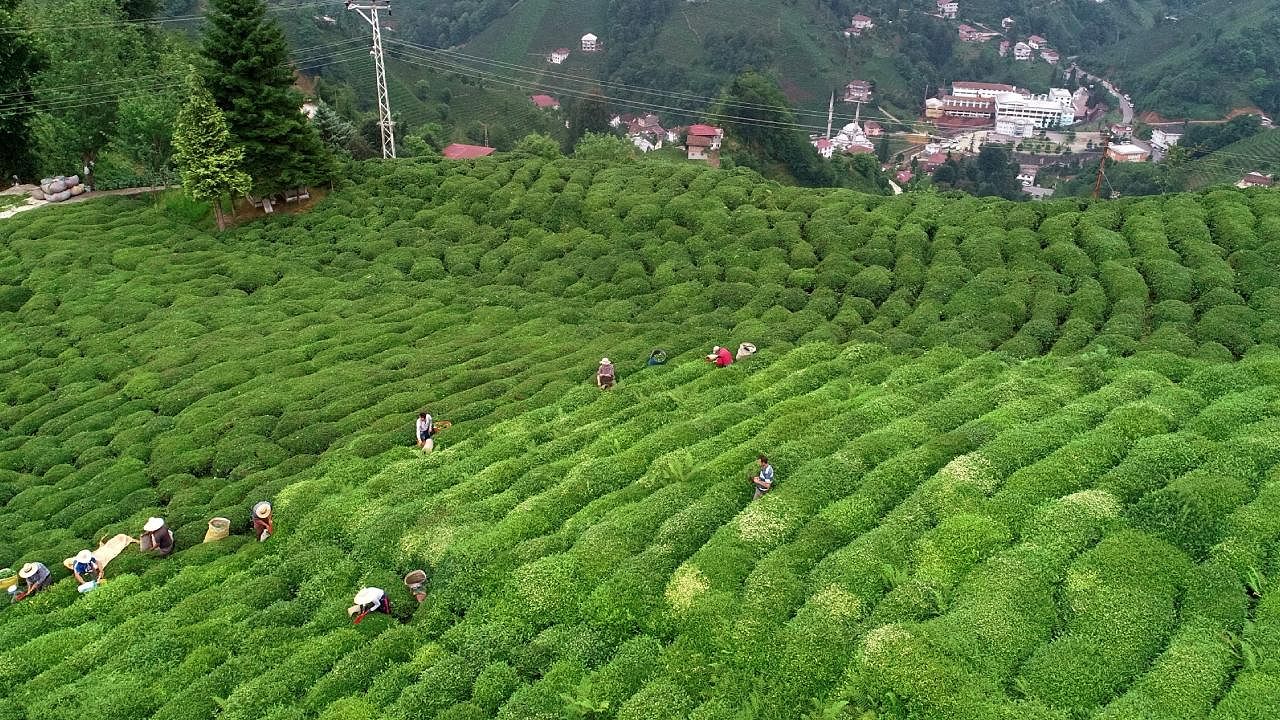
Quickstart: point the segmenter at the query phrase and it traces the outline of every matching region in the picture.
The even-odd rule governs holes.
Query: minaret
[[[834,102],[834,92],[832,92],[829,104],[828,120],[825,138],[830,139],[831,137],[831,132],[833,116]]]

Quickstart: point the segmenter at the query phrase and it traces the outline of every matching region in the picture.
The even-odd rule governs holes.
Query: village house
[[[1274,182],[1271,174],[1263,174],[1256,171],[1252,171],[1244,175],[1236,184],[1237,187],[1243,189],[1253,187],[1272,187]]]
[[[1010,42],[1007,40],[1002,40],[999,44],[998,49],[998,53],[1000,57],[1005,57],[1008,53],[1010,46]]]
[[[596,52],[599,48],[599,39],[595,34],[587,33],[581,37],[581,48],[583,52]]]
[[[570,50],[567,48],[558,48],[550,53],[548,60],[549,63],[558,65],[563,63],[570,56]]]
[[[689,127],[685,142],[688,159],[705,161],[712,166],[719,166],[719,151],[723,137],[723,129],[703,124],[696,124]]]
[[[1153,129],[1150,140],[1152,161],[1157,162],[1163,161],[1170,148],[1178,143],[1181,137],[1181,133],[1172,133],[1159,129]]]
[[[839,133],[831,139],[833,150],[844,153],[853,154],[874,152],[874,146],[867,137],[860,125],[856,122],[850,122],[842,127]]]
[[[1028,61],[1032,59],[1032,48],[1027,43],[1019,41],[1014,45],[1013,50],[1014,59],[1017,61]]]
[[[1034,185],[1038,172],[1039,166],[1032,164],[1020,164],[1017,178],[1024,187]]]
[[[908,183],[912,180],[913,176],[912,172],[908,169],[905,169],[898,172],[895,177],[899,185],[904,185]]]
[[[1117,162],[1142,162],[1147,159],[1148,151],[1143,147],[1130,143],[1120,143],[1107,146],[1106,157]]]
[[[958,28],[959,38],[962,42],[966,42],[983,43],[999,36],[999,33],[981,30],[965,24],[961,24]]]
[[[812,141],[812,143],[821,157],[828,159],[832,158],[834,145],[829,138],[821,137]]]
[[[1122,141],[1131,139],[1133,135],[1133,129],[1132,125],[1126,124],[1114,124],[1109,127],[1109,136],[1113,139]]]
[[[951,0],[937,0],[936,4],[937,8],[937,14],[941,17],[954,20],[958,12],[958,2]]]
[[[874,27],[873,19],[868,16],[860,14],[852,16],[851,28],[857,31],[861,31],[871,29]]]
[[[1001,22],[1001,26],[1003,30],[1007,30],[1015,24],[1015,22],[1012,17],[1004,17]]]
[[[867,137],[879,137],[883,135],[883,128],[877,121],[867,121],[863,123],[863,128],[864,132]]]
[[[473,159],[488,156],[494,152],[494,148],[490,147],[457,143],[453,143],[442,149],[441,153],[443,158],[460,160],[465,159]]]
[[[870,102],[872,99],[872,86],[869,81],[861,80],[853,80],[846,85],[843,97],[843,102]]]
[[[925,118],[941,118],[945,113],[945,104],[943,100],[939,98],[928,98],[925,102]]]
[[[932,173],[939,167],[946,162],[948,158],[946,153],[938,151],[927,155],[920,161],[920,168],[926,173]]]
[[[1040,50],[1040,57],[1046,62],[1052,65],[1056,65],[1059,61],[1060,57],[1059,53],[1055,50],[1048,48]]]
[[[1084,87],[1079,87],[1073,94],[1072,101],[1075,117],[1078,121],[1088,115],[1088,105],[1089,93],[1088,89]]]
[[[1044,37],[1037,35],[1032,35],[1026,39],[1026,43],[1034,50],[1038,50],[1047,45],[1047,41]]]
[[[551,96],[544,94],[536,94],[529,97],[533,104],[540,109],[559,109],[560,106],[558,100]]]

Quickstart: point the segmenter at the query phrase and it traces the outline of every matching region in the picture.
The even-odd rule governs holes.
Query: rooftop
[[[721,135],[722,131],[716,127],[704,124],[694,124],[689,127],[688,132],[688,136],[698,136],[715,137]]]
[[[558,100],[551,96],[544,94],[531,95],[530,98],[534,105],[540,108],[546,109],[551,108],[555,108],[559,106]]]
[[[442,151],[442,156],[447,159],[473,159],[490,155],[494,152],[494,148],[490,147],[464,144],[454,143],[445,147]]]

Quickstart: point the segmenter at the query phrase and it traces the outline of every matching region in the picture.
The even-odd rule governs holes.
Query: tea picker
[[[354,598],[354,604],[348,608],[348,615],[353,618],[353,623],[358,624],[366,616],[373,612],[380,612],[390,615],[391,610],[388,598],[383,590],[373,587],[364,587],[357,592]]]
[[[421,603],[425,601],[427,594],[425,587],[427,577],[425,572],[420,569],[412,571],[405,576],[403,582],[417,602]]]
[[[52,581],[52,576],[47,566],[39,562],[30,562],[23,565],[18,574],[20,579],[25,582],[25,589],[19,592],[16,585],[10,588],[11,601],[17,602],[48,587]]]
[[[270,502],[266,501],[262,501],[255,504],[252,511],[252,527],[255,537],[261,542],[269,538],[274,533],[273,522],[273,511]]]
[[[165,521],[158,517],[150,517],[143,526],[143,532],[139,539],[139,544],[141,552],[151,552],[160,557],[164,557],[172,553],[174,546],[174,539],[172,531],[165,525]]]
[[[609,389],[615,384],[615,372],[614,367],[609,358],[605,357],[601,359],[596,375],[596,380],[597,386],[601,389]]]
[[[719,346],[715,346],[710,354],[706,355],[706,360],[713,363],[718,367],[725,367],[731,365],[734,361],[733,354],[727,348]]]
[[[758,455],[759,472],[750,479],[755,489],[752,500],[758,499],[771,489],[774,479],[774,470],[765,455]]]
[[[71,570],[79,585],[77,590],[82,593],[94,589],[102,579],[102,569],[92,551],[84,549],[77,554]]]

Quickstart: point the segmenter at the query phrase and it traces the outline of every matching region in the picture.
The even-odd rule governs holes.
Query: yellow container
[[[5,578],[0,578],[0,592],[5,591],[16,585],[19,579],[17,575],[15,574]]]
[[[229,519],[221,517],[215,517],[210,520],[208,526],[203,542],[208,543],[223,539],[228,536],[230,523]]]

